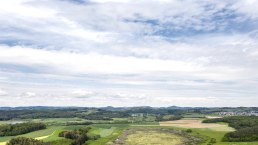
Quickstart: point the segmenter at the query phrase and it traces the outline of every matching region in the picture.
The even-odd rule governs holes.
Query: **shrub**
[[[192,133],[192,130],[191,129],[187,129],[186,132],[188,133]]]

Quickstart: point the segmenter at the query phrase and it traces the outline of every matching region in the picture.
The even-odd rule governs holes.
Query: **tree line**
[[[42,129],[46,129],[46,125],[42,123],[19,123],[17,124],[11,124],[1,125],[0,128],[0,136],[14,136],[27,133],[34,131],[40,130]]]

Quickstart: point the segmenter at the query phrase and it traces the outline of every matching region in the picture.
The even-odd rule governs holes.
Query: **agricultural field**
[[[206,129],[204,128],[210,129],[216,131],[234,131],[234,129],[230,127],[226,124],[210,123],[202,123],[203,119],[187,118],[185,119],[178,120],[172,121],[168,121],[160,122],[160,126],[170,126],[184,128],[202,128]]]

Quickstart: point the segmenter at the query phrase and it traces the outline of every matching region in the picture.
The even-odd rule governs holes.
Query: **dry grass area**
[[[131,145],[176,145],[181,143],[182,137],[179,136],[174,134],[169,133],[165,133],[157,131],[137,131],[133,134],[131,134],[127,136],[126,143],[124,144]]]
[[[229,126],[224,124],[208,123],[202,123],[202,120],[194,119],[181,119],[183,120],[168,121],[160,122],[160,126],[172,126],[186,128],[207,128],[212,129],[218,131],[234,131],[234,129],[230,127],[227,127]]]
[[[170,128],[159,127],[161,128],[136,127],[138,128],[129,128],[125,130],[124,131],[119,137],[111,142],[110,142],[106,145],[183,145],[188,144],[195,145],[200,144],[201,140],[198,138],[181,130]]]

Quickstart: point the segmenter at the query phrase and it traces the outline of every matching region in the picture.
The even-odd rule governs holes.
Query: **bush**
[[[214,144],[216,143],[216,139],[215,138],[211,138],[211,139],[209,143]]]
[[[186,132],[188,133],[192,133],[192,130],[191,129],[187,129]]]
[[[89,139],[92,140],[96,140],[102,137],[99,135],[88,135]]]

